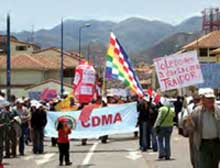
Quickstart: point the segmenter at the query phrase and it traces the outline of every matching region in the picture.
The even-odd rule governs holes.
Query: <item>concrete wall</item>
[[[11,53],[12,55],[27,54],[32,54],[34,50],[33,46],[29,44],[27,44],[17,43],[12,41],[11,44]],[[16,51],[16,46],[22,46],[26,47],[26,50],[21,50],[23,51],[17,50]]]
[[[44,73],[43,71],[27,70],[13,70],[11,73],[11,84],[17,85],[34,84],[39,83],[43,81],[45,77],[44,78]],[[5,84],[6,82],[6,72],[4,71],[0,71],[0,84]]]
[[[60,80],[60,71],[47,71],[45,74],[45,80],[52,79]],[[70,78],[64,77],[64,83],[70,84],[71,86],[72,82],[72,78]]]

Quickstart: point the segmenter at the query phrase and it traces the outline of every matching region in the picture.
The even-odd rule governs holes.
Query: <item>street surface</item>
[[[172,135],[172,159],[169,161],[160,161],[157,159],[158,155],[150,150],[147,152],[140,152],[138,149],[138,139],[134,138],[133,134],[115,135],[110,137],[107,144],[103,144],[98,140],[89,140],[87,146],[81,146],[81,141],[71,141],[71,148],[70,157],[73,164],[67,167],[79,168],[178,168],[191,168],[189,158],[189,154],[188,139],[177,135],[177,131],[176,128]],[[26,146],[25,156],[19,156],[13,159],[4,159],[5,168],[49,168],[66,167],[68,166],[59,166],[59,156],[57,147],[51,147],[50,141],[45,141],[45,153],[40,155],[35,155],[31,153],[32,147],[30,146]]]

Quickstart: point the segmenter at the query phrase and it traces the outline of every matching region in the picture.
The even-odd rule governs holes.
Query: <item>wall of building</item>
[[[50,58],[56,56],[60,57],[60,53],[55,51],[51,49],[52,50],[46,50],[38,53],[34,53],[34,55],[38,55],[45,56]]]
[[[60,80],[60,71],[47,71],[45,74],[45,80],[51,79]],[[64,77],[64,83],[71,84],[72,84],[73,77]]]
[[[15,85],[19,85],[34,84],[42,82],[45,78],[44,76],[44,72],[43,71],[27,70],[18,70],[14,71],[14,69],[11,73],[11,84]],[[6,82],[6,71],[0,71],[0,84],[5,84]]]
[[[12,55],[27,54],[32,54],[34,50],[33,46],[29,44],[27,44],[17,43],[12,41],[11,44],[11,53]],[[17,50],[16,47],[24,47],[27,49],[25,50]]]

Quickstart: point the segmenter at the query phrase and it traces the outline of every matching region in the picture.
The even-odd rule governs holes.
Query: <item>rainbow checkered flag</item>
[[[123,83],[127,86],[139,96],[141,97],[144,95],[142,87],[139,82],[138,77],[136,76],[131,64],[131,62],[128,56],[116,37],[115,36],[112,32],[110,35],[110,42],[109,47],[107,51],[106,66],[106,78],[109,79],[117,79],[123,81]]]

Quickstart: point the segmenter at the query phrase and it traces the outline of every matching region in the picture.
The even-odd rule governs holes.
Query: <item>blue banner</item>
[[[48,122],[45,129],[45,136],[52,137],[57,137],[57,133],[56,128],[57,122],[60,117],[63,117],[67,119],[72,128],[72,132],[70,136],[68,137],[76,139],[89,138],[97,138],[101,136],[108,135],[116,134],[127,133],[133,132],[137,130],[136,126],[137,122],[138,113],[137,112],[137,104],[135,103],[128,103],[126,104],[116,105],[109,107],[99,108],[92,111],[90,118],[90,120],[86,122],[82,122],[78,120],[81,111],[61,112],[47,112],[47,116]]]
[[[210,88],[220,88],[220,64],[212,63],[208,64],[201,64],[201,68],[203,76],[204,82],[204,83],[199,84],[198,87],[201,88],[209,87]]]

